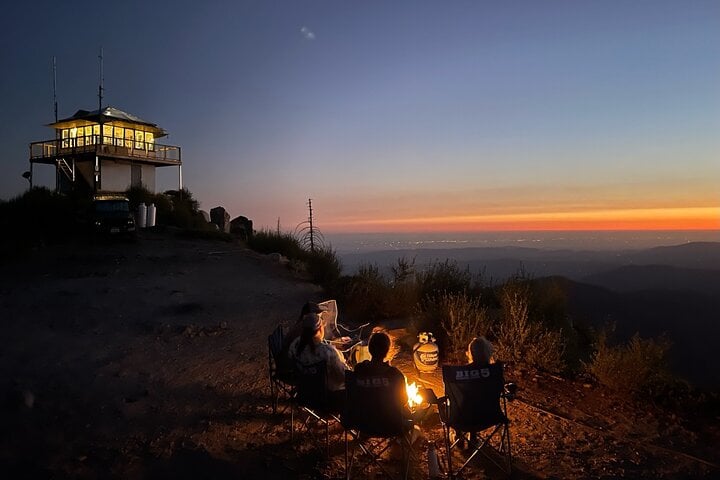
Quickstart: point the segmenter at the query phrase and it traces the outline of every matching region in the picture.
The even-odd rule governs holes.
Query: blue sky
[[[98,51],[104,49],[106,103],[157,123],[171,133],[165,142],[183,147],[185,184],[207,209],[223,204],[233,216],[244,215],[261,225],[275,226],[277,219],[289,230],[304,219],[306,198],[313,198],[320,227],[332,231],[551,228],[720,227],[720,2],[712,1],[433,1],[293,1],[225,2],[33,2],[8,6],[0,22],[2,46],[0,199],[23,192],[29,142],[51,138],[52,104],[52,57],[56,55],[60,117],[97,106]],[[165,168],[157,187],[172,188],[176,172]]]

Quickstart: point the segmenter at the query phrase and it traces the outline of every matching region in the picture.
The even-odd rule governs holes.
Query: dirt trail
[[[325,478],[341,476],[342,444],[333,442],[333,459],[327,463],[310,442],[289,444],[288,415],[272,416],[267,389],[267,336],[278,323],[293,321],[304,301],[322,299],[318,288],[292,276],[286,269],[264,257],[231,244],[182,240],[160,235],[145,235],[137,243],[51,248],[0,268],[0,315],[3,343],[0,352],[0,381],[2,408],[0,419],[0,468],[12,478],[148,479],[163,478]],[[646,409],[614,399],[598,389],[508,369],[508,377],[521,385],[520,399],[510,406],[519,478],[674,477],[718,474],[709,466],[644,444],[692,452],[717,464],[718,424],[693,432],[685,422],[657,409]],[[433,415],[423,425],[428,440],[440,443],[440,427]],[[394,361],[412,379],[416,379],[406,346]],[[467,478],[496,478],[499,473],[480,462]],[[422,446],[415,474],[427,472]],[[425,381],[441,391],[438,375],[424,376]]]

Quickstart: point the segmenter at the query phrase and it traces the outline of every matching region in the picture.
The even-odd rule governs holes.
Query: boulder
[[[252,237],[253,233],[253,222],[246,217],[242,216],[238,216],[230,222],[230,233],[236,237],[242,240],[246,241]]]
[[[230,216],[227,212],[221,205],[210,210],[210,216],[211,222],[218,226],[219,230],[225,233],[230,233]]]
[[[210,217],[209,213],[203,210],[199,210],[199,212],[202,216],[206,223],[211,223]]]

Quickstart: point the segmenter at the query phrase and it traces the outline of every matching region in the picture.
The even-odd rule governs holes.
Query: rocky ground
[[[289,413],[271,414],[267,376],[267,336],[278,323],[292,323],[304,301],[323,299],[320,289],[292,275],[282,265],[233,244],[177,239],[169,235],[145,234],[136,242],[49,248],[0,266],[0,326],[3,340],[0,355],[1,412],[0,417],[0,470],[5,478],[175,478],[342,478],[343,449],[338,428],[334,427],[330,461],[308,440],[289,442]],[[620,398],[587,381],[574,382],[509,367],[506,376],[520,385],[519,398],[509,405],[517,478],[679,478],[720,476],[720,412],[688,410],[681,413]],[[415,443],[419,455],[412,468],[415,478],[427,478],[426,449],[434,443],[442,454],[441,430],[436,416],[430,415],[422,425],[425,438]],[[408,377],[442,392],[438,374],[417,374],[410,363],[408,346],[412,337],[402,329],[392,330],[402,348],[394,361]],[[467,478],[502,478],[500,471],[482,460],[472,464]],[[359,477],[372,478],[376,472],[367,468]]]

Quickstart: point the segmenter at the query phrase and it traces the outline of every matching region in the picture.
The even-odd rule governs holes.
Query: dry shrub
[[[415,258],[408,260],[405,256],[397,259],[396,264],[390,267],[392,276],[390,286],[389,298],[386,304],[387,311],[390,318],[408,318],[414,315],[418,309],[418,290],[416,280]]]
[[[387,304],[390,300],[390,288],[387,282],[381,273],[377,265],[371,264],[361,264],[356,274],[350,278],[346,287],[346,292],[348,308],[363,321],[376,321],[386,317],[385,310]]]
[[[441,325],[446,335],[446,357],[451,360],[461,362],[465,360],[465,353],[468,345],[473,338],[480,335],[487,336],[491,328],[491,321],[486,308],[480,304],[480,298],[472,297],[465,293],[446,294],[441,295],[438,303]]]
[[[636,395],[642,393],[653,395],[660,393],[675,381],[668,370],[667,359],[668,353],[671,347],[671,342],[662,337],[658,339],[643,339],[636,333],[626,345],[609,346],[606,333],[601,333],[597,343],[597,349],[586,369],[602,384],[622,394]]]
[[[452,261],[448,259],[443,262],[435,262],[428,265],[426,269],[415,274],[415,279],[418,291],[418,298],[424,303],[436,301],[443,294],[468,292],[471,288],[472,284],[472,276],[468,268],[462,269],[456,261]]]
[[[502,315],[495,329],[496,343],[496,357],[501,360],[519,363],[551,372],[560,372],[566,367],[563,359],[564,343],[561,332],[549,330],[541,324],[531,321],[529,316],[530,308],[530,284],[522,279],[511,279],[502,288],[500,292],[500,300]]]

